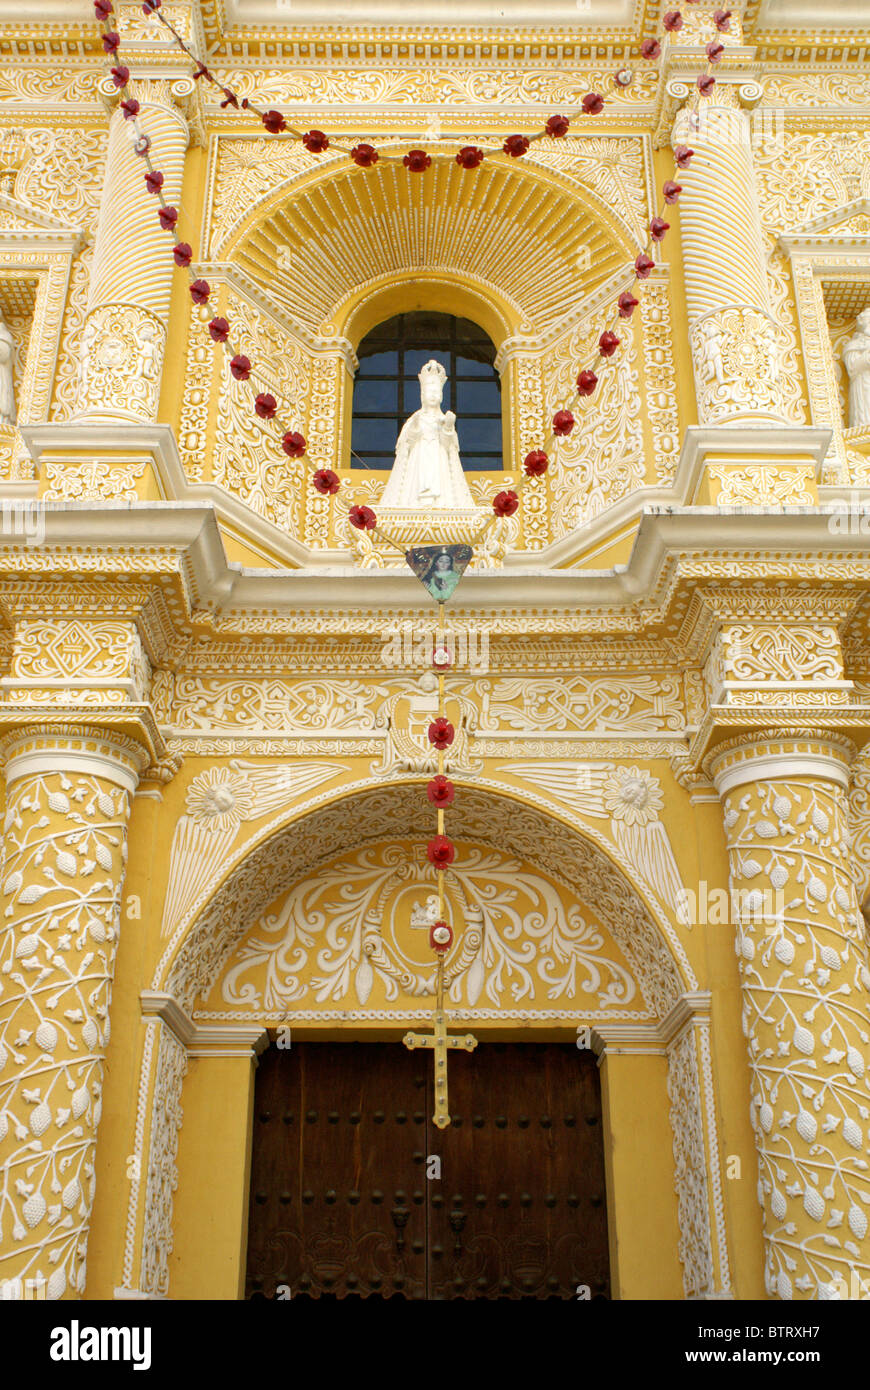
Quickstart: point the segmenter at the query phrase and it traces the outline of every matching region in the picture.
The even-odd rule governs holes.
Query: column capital
[[[156,759],[152,751],[155,737],[162,757],[164,746],[148,705],[132,709],[101,712],[92,708],[36,711],[32,709],[0,707],[0,749],[7,784],[22,777],[60,771],[105,777],[133,794],[143,770]]]
[[[745,784],[798,777],[832,781],[844,790],[848,790],[850,766],[856,755],[856,746],[849,738],[820,729],[808,728],[792,737],[785,737],[778,731],[747,733],[725,741],[704,761],[704,770],[713,782],[720,797]]]

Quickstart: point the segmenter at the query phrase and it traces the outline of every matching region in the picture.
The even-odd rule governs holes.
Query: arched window
[[[497,350],[487,334],[471,321],[442,313],[415,311],[394,316],[369,332],[357,348],[359,366],[354,385],[351,467],[392,468],[396,439],[406,418],[420,408],[419,371],[430,357],[442,363],[448,375],[441,407],[456,414],[461,458],[466,471],[503,469],[500,380],[493,364]]]

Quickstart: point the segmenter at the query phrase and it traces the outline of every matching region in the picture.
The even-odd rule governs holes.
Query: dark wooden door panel
[[[405,1298],[575,1298],[578,1284],[589,1284],[593,1296],[610,1296],[600,1095],[595,1059],[572,1046],[482,1044],[474,1054],[450,1054],[450,1128],[440,1132],[433,1124],[431,1055],[410,1054],[399,1044],[309,1044],[282,1051],[272,1046],[261,1058],[256,1082],[246,1295],[272,1297],[285,1284],[293,1297],[399,1296]],[[426,1160],[431,1154],[441,1157],[441,1180],[426,1180]]]
[[[425,1080],[418,1060],[394,1045],[302,1044],[283,1051],[272,1046],[261,1058],[257,1074],[252,1163],[247,1294],[273,1297],[278,1285],[287,1285],[293,1296],[332,1297],[400,1294],[413,1299],[426,1296],[426,1223],[424,1183]]]
[[[451,1054],[449,1088],[451,1124],[444,1132],[431,1127],[429,1151],[441,1155],[441,1183],[433,1183],[429,1208],[430,1298],[575,1298],[578,1285],[587,1284],[593,1296],[609,1296],[609,1270],[599,1078],[593,1057],[573,1046],[487,1044],[472,1054]]]

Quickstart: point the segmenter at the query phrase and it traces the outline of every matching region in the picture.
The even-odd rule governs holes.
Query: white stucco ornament
[[[253,795],[249,784],[240,776],[219,768],[212,768],[194,778],[187,792],[186,805],[187,813],[196,821],[216,830],[234,828],[251,814],[253,803]]]
[[[631,825],[645,825],[658,818],[664,803],[659,781],[644,769],[633,767],[616,767],[604,783],[605,808],[613,818]]]

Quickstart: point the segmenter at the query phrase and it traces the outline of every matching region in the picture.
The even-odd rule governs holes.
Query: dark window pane
[[[403,334],[407,345],[437,346],[446,347],[450,343],[452,336],[452,328],[450,316],[417,313],[403,316]]]
[[[464,471],[469,472],[492,471],[501,471],[503,467],[503,461],[501,455],[472,455],[463,458]]]
[[[457,420],[457,429],[460,445],[460,454],[464,461],[466,450],[492,453],[501,452],[501,420],[477,419],[459,416]]]
[[[374,470],[392,469],[394,461],[394,454],[380,455],[372,453],[355,457],[352,452],[351,459],[351,467],[363,469],[368,468]]]
[[[475,359],[469,356],[462,355],[455,358],[457,375],[491,378],[494,374],[490,359]]]
[[[366,336],[357,349],[360,364],[354,389],[352,447],[364,463],[352,458],[352,466],[392,467],[396,439],[403,422],[421,406],[418,372],[431,358],[440,363],[448,376],[442,396],[442,409],[457,411],[461,455],[468,471],[498,470],[503,467],[499,377],[494,369],[495,345],[476,324],[444,314],[416,311],[388,319]]]
[[[482,414],[496,414],[500,416],[501,409],[500,394],[494,381],[469,382],[459,381],[456,388],[457,414],[467,415]]]
[[[357,380],[354,392],[354,412],[360,414],[375,412],[380,414],[389,413],[397,413],[400,408],[398,400],[398,384],[395,377],[390,380]]]
[[[378,419],[356,418],[353,422],[351,448],[366,457],[369,452],[393,452],[398,431],[395,421],[388,418]]]
[[[398,352],[394,350],[368,353],[363,342],[358,353],[360,364],[358,378],[378,375],[395,376],[398,371]]]

